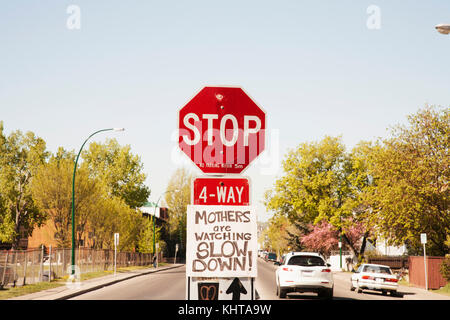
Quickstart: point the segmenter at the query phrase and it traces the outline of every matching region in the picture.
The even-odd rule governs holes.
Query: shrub
[[[444,259],[441,265],[440,270],[440,271],[444,278],[445,279],[448,281],[450,281],[450,254],[447,254]]]

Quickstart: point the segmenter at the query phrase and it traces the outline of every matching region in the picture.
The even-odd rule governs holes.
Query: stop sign
[[[205,173],[218,174],[239,174],[265,149],[265,130],[266,126],[265,113],[240,87],[205,87],[179,111],[179,145],[182,151]]]

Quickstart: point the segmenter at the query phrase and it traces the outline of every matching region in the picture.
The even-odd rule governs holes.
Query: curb
[[[125,278],[114,280],[110,282],[105,283],[89,288],[85,289],[54,299],[55,300],[67,300],[80,295],[93,291],[124,281],[140,276],[158,272],[172,269],[181,267],[183,264],[175,266],[173,266],[158,270],[154,270],[138,274],[133,275]]]

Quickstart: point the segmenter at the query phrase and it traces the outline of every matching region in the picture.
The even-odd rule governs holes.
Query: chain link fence
[[[39,249],[0,251],[0,288],[8,286],[19,286],[57,279],[69,275],[71,262],[71,248],[45,248],[43,247]],[[76,264],[81,274],[93,272],[110,271],[114,270],[114,250],[99,250],[87,248],[79,248],[75,250]],[[150,266],[153,261],[153,254],[147,253],[125,252],[117,252],[117,268],[133,266]],[[163,261],[162,253],[158,253],[158,261]]]

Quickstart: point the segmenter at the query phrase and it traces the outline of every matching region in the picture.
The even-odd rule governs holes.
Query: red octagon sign
[[[179,111],[179,145],[182,151],[205,173],[214,174],[239,174],[265,149],[265,131],[266,127],[265,112],[239,87],[205,87]]]

